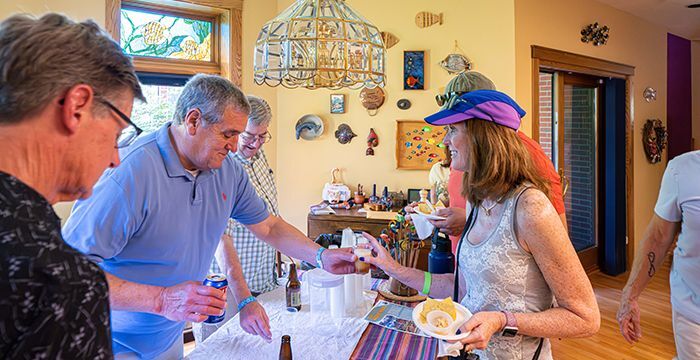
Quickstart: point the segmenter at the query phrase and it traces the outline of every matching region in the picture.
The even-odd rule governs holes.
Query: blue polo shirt
[[[92,197],[75,204],[70,217],[63,228],[63,236],[68,243],[100,264],[104,271],[127,281],[167,287],[191,280],[202,281],[206,275],[220,238],[230,217],[245,225],[260,223],[268,217],[265,204],[257,195],[243,168],[229,156],[224,161],[220,169],[201,172],[196,178],[184,169],[171,143],[168,131],[170,124],[166,124],[157,131],[141,136],[136,142],[120,154],[123,160],[119,167],[105,171],[95,186]],[[134,351],[145,358],[152,358],[182,339],[182,333],[185,323],[172,321],[160,316],[146,313],[112,310],[111,318],[114,353]]]

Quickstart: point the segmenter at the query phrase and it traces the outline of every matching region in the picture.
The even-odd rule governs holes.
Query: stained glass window
[[[213,22],[209,21],[150,12],[132,8],[121,8],[121,24],[120,28],[121,46],[126,53],[135,56],[140,56],[201,61],[212,61],[212,53],[211,49]]]

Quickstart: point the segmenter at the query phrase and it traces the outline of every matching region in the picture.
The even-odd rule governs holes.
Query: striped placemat
[[[352,360],[383,360],[404,359],[427,360],[434,360],[437,355],[438,339],[423,337],[388,329],[374,324],[370,324],[362,335],[355,349],[350,358]],[[379,295],[376,300],[384,300],[411,307],[419,303],[413,303],[393,301],[385,298]],[[377,279],[372,282],[372,289],[376,290],[378,285],[385,280]]]

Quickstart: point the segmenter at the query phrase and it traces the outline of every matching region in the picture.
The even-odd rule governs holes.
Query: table
[[[438,341],[434,339],[411,335],[388,329],[369,323],[360,318],[333,319],[328,316],[317,316],[308,312],[308,302],[304,304],[300,313],[288,313],[285,308],[284,287],[280,286],[275,290],[258,297],[259,301],[264,305],[271,322],[273,341],[268,343],[259,337],[244,333],[240,326],[238,314],[205,341],[198,345],[186,358],[194,360],[243,359],[278,359],[281,334],[290,334],[294,360],[311,359],[346,359],[361,360],[400,359],[431,360],[436,358]],[[375,293],[366,291],[369,301],[376,296],[378,300],[383,298]],[[382,280],[375,279],[372,284],[372,289],[376,289]],[[328,336],[335,331],[342,331],[343,336]]]

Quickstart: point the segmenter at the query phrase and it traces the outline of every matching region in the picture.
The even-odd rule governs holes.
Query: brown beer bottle
[[[289,335],[283,335],[281,340],[281,344],[279,356],[279,360],[291,360],[294,358],[292,357],[291,342],[290,344],[291,339]]]
[[[297,277],[296,266],[293,262],[290,266],[289,278],[286,287],[286,295],[287,309],[295,308],[297,311],[301,309],[301,284]]]

